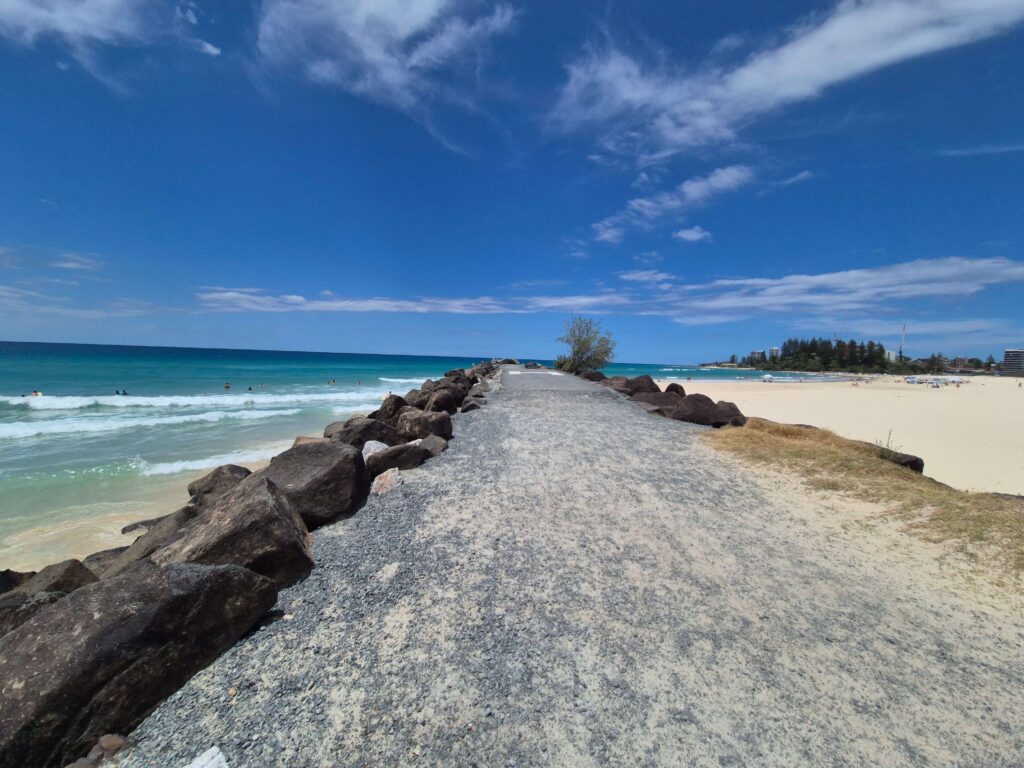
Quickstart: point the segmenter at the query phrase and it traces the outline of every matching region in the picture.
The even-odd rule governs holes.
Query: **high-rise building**
[[[1004,356],[1002,365],[1000,370],[1003,375],[1020,376],[1024,376],[1024,349],[1020,348],[1016,349],[1008,349],[1004,351]]]
[[[772,361],[779,360],[781,351],[779,347],[771,347],[770,350],[770,358]]]

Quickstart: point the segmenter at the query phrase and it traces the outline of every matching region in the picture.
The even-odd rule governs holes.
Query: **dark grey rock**
[[[127,546],[124,546],[100,551],[92,554],[83,559],[82,564],[100,578],[106,569],[121,555],[129,548]]]
[[[436,435],[448,440],[452,435],[452,423],[450,415],[444,412],[431,412],[405,411],[399,416],[397,424],[398,431],[405,440],[412,440],[430,435]]]
[[[47,592],[58,592],[69,593],[98,580],[97,576],[77,559],[71,559],[47,566],[41,570],[14,590],[26,594],[31,594]]]
[[[181,529],[175,538],[152,553],[149,558],[159,565],[186,562],[240,565],[269,578],[279,587],[287,586],[307,576],[314,564],[310,551],[311,538],[300,516],[285,494],[261,472],[250,475],[208,509],[204,510]]]
[[[349,419],[345,422],[335,422],[324,429],[324,437],[329,438],[335,442],[352,445],[359,450],[368,440],[375,440],[393,446],[403,441],[394,427],[383,421],[368,417],[358,416]]]
[[[342,516],[354,514],[365,501],[369,492],[370,481],[360,448],[333,440],[325,442],[300,445],[278,454],[262,472],[282,491],[302,519],[308,529],[312,530]]]
[[[252,473],[248,469],[237,465],[229,464],[219,466],[203,477],[189,484],[188,491],[193,503],[201,508],[214,502]]]
[[[147,569],[80,589],[0,638],[0,766],[62,766],[83,755],[107,732],[129,732],[159,703],[245,633],[274,603],[277,591],[269,580],[238,566],[178,565]]]
[[[392,468],[403,470],[411,469],[419,466],[432,456],[430,450],[420,444],[409,443],[392,447],[373,454],[367,459],[366,467],[371,479]]]

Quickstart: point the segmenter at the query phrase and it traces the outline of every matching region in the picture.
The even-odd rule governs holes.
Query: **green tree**
[[[612,361],[614,356],[615,342],[609,335],[602,332],[600,321],[573,315],[565,324],[565,334],[556,340],[569,346],[569,354],[556,357],[555,364],[558,369],[575,374],[598,370]]]

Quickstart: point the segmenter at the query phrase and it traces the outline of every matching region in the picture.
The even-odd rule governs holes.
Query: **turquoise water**
[[[34,528],[65,524],[88,516],[140,517],[169,510],[157,507],[157,499],[176,489],[181,502],[186,499],[184,485],[197,473],[226,462],[243,463],[266,459],[288,446],[297,434],[320,435],[325,425],[352,413],[372,410],[389,391],[403,393],[425,379],[476,361],[454,358],[6,343],[0,343],[0,568],[12,537]]]
[[[371,411],[390,390],[402,394],[425,379],[477,361],[461,358],[16,343],[0,342],[0,568],[15,546],[25,547],[24,532],[98,518],[139,518],[166,512],[186,499],[185,484],[198,473],[223,463],[245,463],[266,459],[289,446],[295,435],[320,435],[325,425],[355,412]],[[683,366],[616,364],[605,370],[610,376],[646,373],[658,378],[751,378],[758,372],[712,371]]]

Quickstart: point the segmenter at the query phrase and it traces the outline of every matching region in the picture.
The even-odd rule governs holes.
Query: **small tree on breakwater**
[[[556,340],[569,346],[569,354],[558,356],[555,361],[556,368],[569,373],[578,374],[598,370],[612,361],[614,356],[615,342],[609,334],[603,332],[600,321],[573,315],[565,324],[565,334]]]

